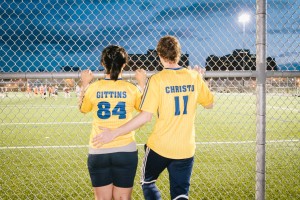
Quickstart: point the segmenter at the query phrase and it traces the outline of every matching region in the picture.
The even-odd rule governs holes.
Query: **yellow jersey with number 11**
[[[195,129],[194,124],[197,108],[197,103],[203,106],[207,106],[213,103],[214,97],[198,72],[184,68],[171,69],[166,69],[150,77],[145,88],[140,107],[141,110],[152,113],[157,114],[157,117],[154,128],[147,141],[147,146],[160,155],[167,158],[176,159],[180,159],[189,158],[193,156],[195,152]]]

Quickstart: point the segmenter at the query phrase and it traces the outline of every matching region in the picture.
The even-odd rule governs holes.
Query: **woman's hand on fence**
[[[81,72],[81,79],[82,87],[86,87],[93,79],[94,77],[93,73],[89,70],[85,70]]]

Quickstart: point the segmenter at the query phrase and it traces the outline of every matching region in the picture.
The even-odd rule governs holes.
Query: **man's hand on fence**
[[[197,65],[195,65],[193,69],[193,70],[197,71],[202,77],[205,73],[206,71],[206,69]]]

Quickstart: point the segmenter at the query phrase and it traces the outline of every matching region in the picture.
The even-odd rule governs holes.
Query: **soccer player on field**
[[[57,96],[58,96],[58,86],[56,84],[54,87],[54,95]]]
[[[28,98],[31,97],[32,88],[31,88],[29,84],[27,86],[26,93],[27,91],[27,96]]]
[[[47,95],[47,85],[44,85],[44,91],[43,98],[46,99]]]
[[[80,95],[80,93],[81,89],[79,85],[76,85],[76,90],[75,88],[76,96],[77,97],[81,96]]]
[[[51,97],[53,92],[52,93],[53,87],[54,86],[49,85],[48,88],[48,93],[49,99]]]
[[[39,88],[41,98],[44,98],[44,88],[42,84]]]
[[[98,148],[92,144],[91,140],[99,131],[99,126],[104,126],[112,128],[116,128],[129,121],[132,117],[134,110],[138,110],[141,100],[142,93],[137,86],[127,81],[122,80],[121,75],[122,70],[126,65],[128,61],[128,55],[123,47],[112,45],[105,48],[102,53],[101,64],[105,67],[106,73],[104,80],[98,80],[89,85],[90,82],[93,78],[93,74],[88,70],[83,71],[81,75],[81,91],[79,99],[79,108],[82,113],[93,112],[93,123],[89,146],[88,167],[93,188],[94,188],[95,199],[131,199],[132,190],[138,162],[138,154],[134,135],[134,131],[130,131],[125,134]],[[136,78],[141,88],[145,88],[146,78],[146,73],[142,70],[136,70]]]
[[[197,105],[199,104],[208,109],[213,107],[213,95],[198,72],[184,68],[178,65],[181,54],[181,50],[179,42],[174,36],[165,36],[158,41],[157,52],[164,69],[150,78],[147,83],[140,107],[142,112],[129,122],[116,129],[100,128],[104,131],[93,138],[94,145],[100,146],[113,139],[121,137],[131,131],[136,129],[147,122],[151,121],[153,113],[157,115],[157,120],[145,146],[145,155],[142,168],[141,183],[145,199],[150,200],[162,199],[160,193],[155,184],[160,174],[164,169],[168,170],[170,180],[170,191],[171,199],[188,199],[188,195],[196,145],[195,142],[195,127],[194,123],[196,115]]]
[[[38,87],[36,85],[34,88],[34,95],[37,96],[38,96]]]

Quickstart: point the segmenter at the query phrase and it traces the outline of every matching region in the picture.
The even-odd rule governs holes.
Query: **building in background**
[[[207,71],[256,71],[256,54],[251,54],[249,49],[235,49],[232,53],[224,56],[219,57],[214,55],[211,55],[206,58],[205,67]],[[255,91],[256,83],[256,77],[215,77],[213,78],[207,79],[210,89],[219,92],[227,92],[225,93],[234,92],[246,92]],[[276,63],[275,58],[267,57],[267,70],[277,71],[278,67]]]
[[[219,57],[214,55],[211,55],[206,58],[206,62],[205,67],[207,71],[229,71],[240,70],[244,71],[245,70],[249,70],[256,71],[256,54],[251,54],[249,49],[235,49],[232,54],[230,54],[223,56]],[[272,70],[277,71],[278,67],[276,63],[275,58],[269,57],[267,57],[267,70]]]

